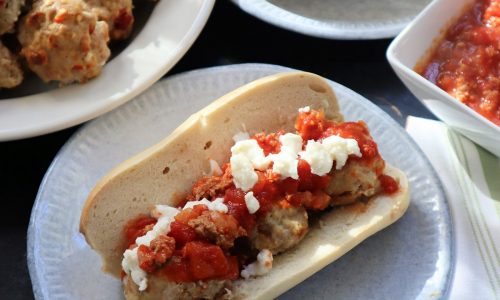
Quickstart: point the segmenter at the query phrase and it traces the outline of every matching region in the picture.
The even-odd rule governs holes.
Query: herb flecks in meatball
[[[46,0],[35,2],[30,12],[22,19],[19,29],[18,37],[22,46],[21,55],[26,58],[29,68],[45,81],[57,81],[66,84],[77,81],[81,83],[99,75],[106,61],[109,57],[110,51],[107,44],[109,40],[108,25],[102,21],[98,21],[98,17],[83,0]]]

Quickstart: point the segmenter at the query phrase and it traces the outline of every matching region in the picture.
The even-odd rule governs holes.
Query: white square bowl
[[[464,8],[476,0],[435,0],[430,4],[396,37],[387,50],[387,57],[390,64],[398,76],[413,94],[432,112],[439,118],[453,128],[494,154],[500,157],[500,128],[472,109],[460,102],[413,70],[416,64],[427,54],[438,38],[442,37],[448,26],[460,16]]]

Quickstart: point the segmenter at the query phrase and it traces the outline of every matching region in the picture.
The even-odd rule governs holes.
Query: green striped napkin
[[[451,211],[455,235],[455,248],[456,252],[455,273],[450,292],[450,299],[500,299],[500,159],[449,128],[444,123],[420,118],[408,117],[406,129],[428,157],[438,174],[443,184],[448,200]]]

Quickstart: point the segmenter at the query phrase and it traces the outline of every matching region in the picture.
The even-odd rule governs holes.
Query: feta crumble
[[[306,145],[305,151],[302,151],[300,154],[301,158],[305,160],[310,165],[312,173],[321,176],[326,174],[330,172],[333,163],[333,159],[330,155],[327,149],[319,142],[313,140],[309,140]]]
[[[183,209],[192,208],[196,205],[202,205],[200,204],[206,205],[208,209],[212,211],[216,211],[224,213],[228,213],[228,207],[223,203],[224,199],[222,198],[216,198],[215,200],[211,201],[210,201],[205,198],[202,199],[198,201],[188,201],[183,208]]]
[[[266,157],[263,150],[259,145],[257,141],[253,139],[248,139],[246,140],[238,141],[231,147],[231,151],[232,155],[242,155],[246,157],[252,164],[254,168],[258,170],[262,170],[262,171],[266,169],[270,162]]]
[[[362,157],[358,144],[356,140],[347,138],[347,139],[337,136],[331,136],[324,139],[322,143],[328,150],[332,157],[336,162],[336,169],[339,170],[344,166],[347,160],[349,155],[354,155],[358,157]]]
[[[242,154],[238,154],[231,156],[230,161],[232,174],[234,183],[236,188],[240,188],[244,191],[247,191],[253,187],[258,180],[258,176],[254,169],[254,168],[251,162],[247,157]]]
[[[253,194],[253,192],[248,192],[247,194],[246,192],[244,199],[248,210],[250,214],[254,214],[260,208],[260,204]]]
[[[298,109],[299,113],[309,113],[311,109],[310,106],[306,106]]]
[[[307,143],[305,150],[300,152],[299,154],[301,158],[308,162],[311,167],[311,173],[322,176],[330,172],[334,161],[336,162],[336,170],[341,169],[345,164],[349,155],[353,155],[361,157],[361,153],[357,141],[353,139],[347,139],[337,136],[332,136],[325,138],[321,143],[310,139]]]
[[[178,214],[179,210],[173,207],[168,206],[164,205],[156,205],[155,208],[156,212],[152,213],[155,214],[157,211],[160,215],[157,222],[152,229],[142,236],[137,238],[135,242],[138,245],[136,246],[143,245],[149,246],[151,241],[160,235],[168,233],[170,230],[170,224],[173,220],[176,214]]]
[[[280,136],[279,140],[281,144],[281,148],[280,153],[276,154],[271,154],[268,156],[273,162],[273,173],[280,174],[283,179],[290,177],[294,179],[298,179],[298,154],[302,148],[302,139],[300,135],[293,134],[288,132],[287,134]]]
[[[129,249],[124,252],[124,257],[122,261],[122,268],[127,274],[127,275],[131,277],[134,283],[136,283],[139,287],[139,291],[144,291],[147,287],[147,273],[139,267],[138,257],[137,252],[138,248],[137,247],[131,250]]]
[[[273,256],[271,252],[267,249],[263,249],[258,253],[256,261],[244,267],[240,274],[243,278],[247,279],[251,277],[260,276],[265,274],[269,272],[272,268]]]

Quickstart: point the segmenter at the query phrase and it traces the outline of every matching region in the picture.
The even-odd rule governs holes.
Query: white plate
[[[28,234],[28,264],[36,299],[120,299],[122,295],[120,281],[100,272],[100,257],[91,250],[78,230],[79,216],[86,197],[97,181],[116,164],[162,139],[191,114],[230,90],[263,76],[289,70],[279,66],[249,64],[205,69],[177,75],[158,83],[134,100],[88,124],[74,135],[55,158],[42,183],[33,209]],[[445,296],[452,268],[452,239],[449,213],[440,184],[430,165],[418,148],[401,127],[377,107],[356,93],[338,84],[330,82],[335,90],[346,118],[351,120],[362,119],[366,121],[379,145],[382,155],[392,164],[402,169],[407,173],[411,187],[411,206],[401,220],[366,241],[335,262],[283,295],[283,299],[318,299],[331,299],[332,294],[339,299],[437,299]]]
[[[105,67],[101,75],[87,83],[82,85],[70,85],[63,88],[54,88],[54,85],[50,85],[40,92],[27,96],[17,97],[14,91],[1,91],[1,93],[15,94],[12,98],[0,100],[0,141],[17,139],[35,136],[59,130],[87,121],[113,109],[136,96],[150,86],[165,74],[187,51],[203,28],[213,7],[215,0],[161,0],[157,4],[142,30],[119,55],[111,60]],[[35,91],[40,87],[23,84],[20,88],[19,94],[26,95],[26,89]]]
[[[264,21],[289,30],[312,36],[334,39],[374,39],[394,37],[399,33],[414,16],[432,0],[310,0],[306,1],[302,0],[231,0],[245,11]]]

